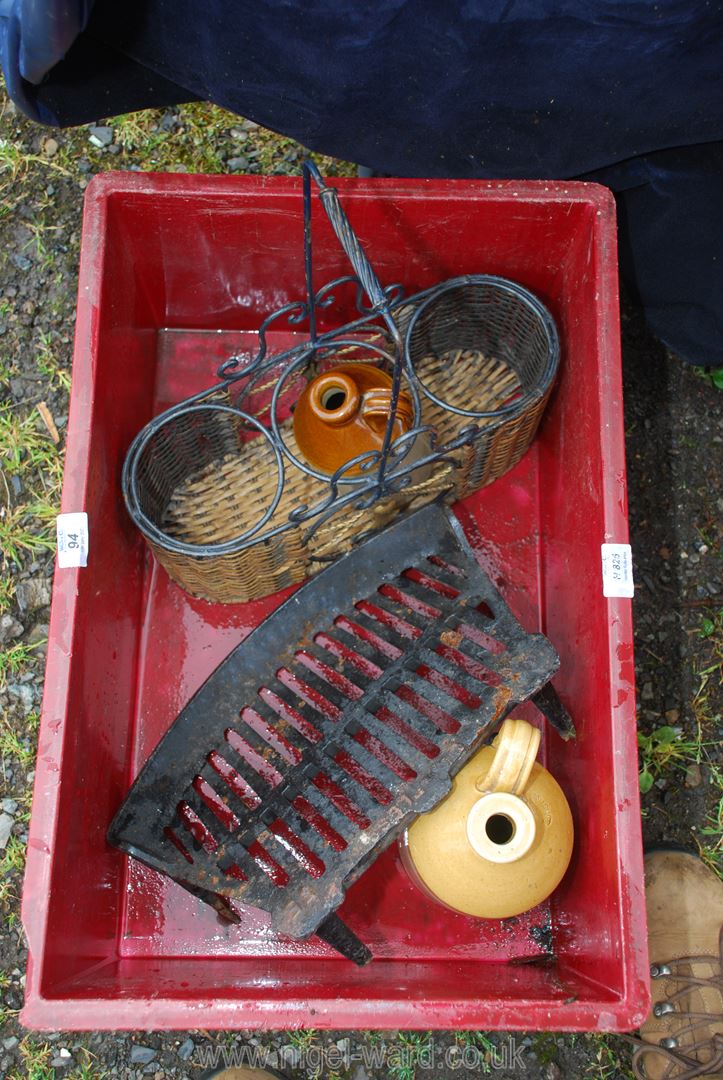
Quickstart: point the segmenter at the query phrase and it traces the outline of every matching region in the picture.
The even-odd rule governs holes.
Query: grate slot
[[[215,858],[229,835],[228,827],[221,822],[216,814],[196,790],[195,782],[191,783],[177,809],[178,817],[183,827],[195,840],[206,854],[213,854]]]
[[[333,827],[330,820],[332,814],[327,807],[327,813],[322,814],[314,805],[311,799],[311,790],[308,790],[306,796],[297,795],[291,804],[294,809],[329,847],[338,852],[343,851],[348,845],[342,833]]]
[[[418,650],[416,658],[417,662],[416,672],[437,688],[441,688],[469,709],[478,709],[481,703],[485,687],[489,685],[470,676],[451,660],[430,649],[423,648]]]
[[[264,841],[257,839],[248,845],[246,849],[248,854],[256,865],[267,877],[272,884],[278,888],[285,888],[293,878],[297,865],[283,865],[288,861],[282,856],[283,848],[272,855],[269,849],[269,841],[273,841],[271,834],[261,833]]]
[[[302,736],[305,741],[313,745],[321,741],[323,737],[323,733],[319,725],[314,724],[305,714],[306,706],[301,709],[296,708],[291,702],[288,693],[279,692],[267,687],[261,687],[258,691],[258,696],[265,706]]]
[[[303,676],[294,674],[298,684],[303,684],[303,692],[309,699],[324,700],[326,709],[332,710],[337,719],[326,718],[330,721],[327,725],[326,730],[328,737],[336,738],[339,734],[340,724],[345,712],[355,700],[361,696],[361,692],[357,693],[355,698],[350,698],[309,668],[302,667]]]
[[[353,671],[354,681],[366,688],[373,681],[379,678],[385,669],[363,651],[358,645],[354,649],[338,638],[325,633],[316,634],[314,643],[327,659],[328,662],[334,661],[338,670],[343,673]]]
[[[440,573],[431,574],[431,568],[425,569],[410,566],[402,575],[405,580],[405,588],[414,583],[425,593],[431,593],[439,597],[443,597],[448,600],[455,600],[460,594],[460,589],[446,581]]]
[[[380,705],[397,714],[416,732],[436,744],[440,734],[450,728],[456,731],[460,723],[441,710],[436,710],[432,718],[429,714],[429,709],[434,708],[430,702],[422,702],[412,689],[403,683],[376,693],[369,707],[373,712]]]
[[[227,728],[225,736],[227,742],[248,768],[261,777],[268,786],[275,789],[284,777],[286,772],[295,762],[295,755],[288,751],[283,754],[269,743],[256,729],[257,724],[249,724],[241,714],[246,713],[252,721],[255,710],[247,707],[234,717],[234,723]]]
[[[245,726],[244,736],[251,742],[256,742],[256,750],[260,740],[274,751],[289,766],[298,763],[302,757],[302,751],[293,743],[288,740],[275,724],[271,723],[256,709],[246,706],[240,711],[240,718]],[[256,736],[256,740],[252,739],[251,732]],[[265,749],[260,752],[265,755]]]
[[[225,878],[232,879],[224,882],[227,889],[231,890],[232,894],[243,899],[247,891],[252,891],[262,899],[271,901],[275,890],[257,864],[238,841],[229,841],[218,861],[218,865],[221,869]],[[245,884],[238,886],[233,885],[233,880],[239,880]]]
[[[311,672],[320,683],[325,687],[323,691],[326,695],[326,687],[330,687],[346,701],[340,702],[342,709],[346,706],[347,700],[356,700],[363,696],[364,690],[348,676],[329,664],[321,654],[321,650],[313,645],[297,652],[295,657],[299,665],[303,667],[307,673]]]
[[[453,679],[438,671],[429,664],[419,663],[419,656],[414,661],[416,665],[415,670],[404,672],[404,684],[412,689],[420,696],[433,704],[439,704],[440,708],[450,716],[459,729],[459,720],[457,716],[461,705],[467,709],[478,710],[481,699],[478,694],[470,694]],[[425,709],[423,700],[419,705],[420,709]]]
[[[461,578],[463,585],[467,576],[466,571],[463,567],[454,562],[451,557],[445,560],[437,554],[428,555],[426,560],[434,569],[430,572],[435,577],[445,582],[455,588],[459,586]]]
[[[250,738],[245,738],[234,727],[228,727],[224,733],[227,744],[234,753],[237,761],[241,763],[239,771],[245,771],[244,766],[253,770],[256,775],[266,785],[271,788],[275,788],[283,779],[283,775],[276,766],[252,745],[251,739],[255,733],[247,733]]]
[[[295,715],[306,727],[315,732],[314,740],[308,739],[304,751],[305,758],[314,757],[313,751],[318,750],[326,741],[337,739],[339,732],[338,721],[330,720],[282,684],[278,683],[274,691],[270,691],[266,697],[269,703],[289,715]]]
[[[391,691],[383,691],[370,702],[369,709],[377,719],[415,749],[431,760],[438,755],[438,747],[439,727]]]
[[[393,783],[384,783],[375,774],[376,759],[371,768],[366,767],[359,761],[360,751],[365,752],[363,748],[348,741],[345,749],[338,750],[334,756],[333,761],[346,772],[349,777],[377,803],[382,806],[390,805],[392,798]],[[393,776],[392,770],[382,766],[389,773]]]
[[[375,595],[372,602],[367,600],[360,601],[355,606],[355,618],[360,625],[367,627],[377,634],[382,636],[397,647],[401,653],[405,652],[411,642],[420,636],[421,630],[416,626],[389,610],[381,603],[382,597]]]
[[[327,768],[318,770],[311,778],[311,782],[314,786],[328,801],[337,810],[359,829],[367,829],[372,820],[359,804],[360,801],[369,801],[350,798],[334,777],[334,773],[341,780],[341,784],[346,784],[348,777],[331,761]]]
[[[436,589],[431,587],[432,579],[419,574],[412,568],[406,572],[399,580],[399,590],[402,595],[409,598],[413,603],[426,606],[441,612],[441,617],[446,618],[450,615],[459,613],[460,602],[458,596],[447,596],[449,589],[444,583],[438,581]]]
[[[367,730],[371,736],[384,746],[389,753],[400,762],[409,766],[415,774],[417,770],[427,767],[422,754],[402,736],[396,732],[392,726],[377,718],[374,709],[366,711],[361,721],[361,727]],[[401,778],[405,778],[405,774],[394,767],[394,772]]]
[[[297,810],[293,803],[285,803],[279,810],[278,820],[283,821],[296,836],[310,849],[316,859],[325,865],[330,853],[334,848],[321,832],[312,825],[307,818]],[[347,842],[342,842],[342,850]],[[327,824],[327,834],[329,828]]]
[[[259,715],[264,723],[275,733],[276,738],[287,744],[287,753],[295,760],[291,762],[284,756],[284,773],[306,754],[310,745],[314,745],[314,741],[305,737],[296,727],[274,710],[266,699],[266,694],[262,698],[262,693],[266,688],[261,687],[258,690],[252,706],[253,711]],[[317,733],[317,742],[322,738],[321,733]]]
[[[224,863],[223,867],[220,859],[218,865],[222,873],[226,876],[240,882],[244,882],[248,881],[248,878],[236,863]],[[219,893],[223,895],[222,890],[219,888]]]
[[[383,666],[382,658],[387,661],[397,659],[404,650],[378,634],[371,626],[371,620],[366,620],[357,610],[355,619],[339,616],[334,621],[334,629],[347,637],[355,643],[351,647]]]
[[[389,731],[383,732],[387,737],[385,742],[370,730],[374,726],[373,722],[374,718],[370,714],[364,725],[354,733],[353,739],[377,759],[386,768],[401,780],[408,781],[416,778],[417,772],[401,757],[390,748],[388,744],[389,740]]]
[[[475,620],[469,615],[460,622],[457,629],[463,636],[463,640],[459,647],[465,651],[469,651],[473,656],[473,648],[481,649],[493,656],[503,655],[507,650],[505,643],[494,635],[494,626],[490,624],[484,628],[477,625]]]
[[[188,863],[192,864],[194,860],[192,855],[175,830],[168,826],[163,829],[163,834],[166,839],[170,841],[176,849]]]
[[[182,800],[177,806],[177,814],[181,827],[186,833],[180,837],[187,848],[186,836],[190,837],[190,852],[202,850],[212,854],[217,851],[219,845],[213,833],[193,806],[186,800]]]
[[[375,760],[362,748],[348,739],[343,750],[336,745],[330,748],[324,759],[322,768],[342,790],[350,794],[354,801],[368,818],[374,820],[378,815],[380,805],[387,805],[389,788],[393,775],[387,770],[386,783],[376,780],[374,773]]]
[[[415,594],[412,582],[404,582],[404,587],[400,587],[395,584],[386,584],[380,588],[379,595],[390,601],[405,613],[404,618],[416,623],[419,618],[423,621],[438,620],[446,614],[445,607],[441,604],[437,606],[429,603],[426,598],[421,599]]]
[[[304,802],[308,802],[319,815],[344,842],[344,846],[348,846],[350,841],[360,828],[367,827],[363,824],[359,825],[359,819],[363,817],[368,825],[368,819],[357,806],[354,815],[345,812],[331,796],[327,790],[315,780],[311,780],[304,787],[303,795],[299,796]]]
[[[207,760],[209,765],[224,782],[229,791],[241,802],[246,809],[253,809],[261,803],[262,796],[229,761],[218,752],[214,750],[209,753]]]
[[[228,804],[210,783],[200,775],[195,777],[192,786],[198,798],[202,800],[215,817],[228,832],[235,832],[240,826],[240,821]]]
[[[453,714],[457,707],[457,702],[442,691],[434,687],[413,672],[406,672],[404,681],[395,692],[397,698],[403,703],[408,705],[421,715],[432,721],[440,732],[447,734],[456,734],[460,728],[460,722]],[[433,696],[436,700],[429,700]]]
[[[500,674],[485,663],[488,654],[482,654],[484,659],[479,660],[479,650],[475,656],[461,649],[462,641],[454,645],[447,644],[444,639],[434,652],[443,660],[448,661],[478,683],[498,688],[502,680]]]
[[[336,722],[340,719],[342,712],[341,708],[330,699],[332,691],[330,687],[328,694],[317,689],[311,684],[314,677],[306,671],[304,678],[285,667],[278,669],[276,675],[279,683],[293,693],[299,701],[309,705],[319,717]]]
[[[483,702],[481,693],[474,693],[466,689],[461,680],[456,675],[450,676],[439,670],[436,664],[420,664],[415,671],[431,686],[446,693],[470,710],[478,710]]]
[[[283,860],[293,866],[295,877],[299,869],[313,878],[318,879],[325,873],[326,865],[323,860],[296,831],[292,829],[284,819],[278,818],[269,825],[269,833],[276,846],[273,850],[274,857]]]
[[[404,631],[412,638],[416,640],[432,623],[439,623],[442,618],[442,613],[430,616],[427,612],[421,614],[413,610],[400,600],[396,600],[380,589],[373,598],[373,607],[385,613],[386,617],[410,629]]]
[[[215,751],[207,756],[207,761],[199,773],[198,779],[205,781],[225,804],[230,812],[237,818],[239,823],[233,833],[244,827],[244,823],[248,820],[250,810],[252,811],[262,804],[263,796],[251,791],[241,775],[229,762]],[[221,775],[221,771],[226,774],[233,773],[228,780]],[[256,784],[259,789],[268,792],[261,784]],[[223,838],[227,838],[227,831],[222,829]]]

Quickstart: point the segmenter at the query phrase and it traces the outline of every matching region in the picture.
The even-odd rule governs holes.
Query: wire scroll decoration
[[[132,518],[149,540],[174,553],[190,555],[222,555],[243,550],[295,527],[306,526],[307,541],[321,525],[344,508],[369,509],[379,501],[404,492],[415,480],[445,463],[459,468],[459,451],[535,406],[549,391],[559,363],[559,342],[554,320],[543,304],[522,285],[494,275],[470,275],[454,278],[409,296],[400,282],[383,288],[340,202],[337,191],[326,184],[314,162],[305,161],[303,171],[303,200],[305,299],[287,303],[266,317],[258,328],[258,347],[252,359],[234,354],[218,367],[216,382],[152,419],[137,435],[128,452],[123,471],[123,492]],[[144,505],[142,462],[147,449],[169,425],[193,424],[207,410],[232,416],[244,432],[266,440],[276,471],[276,483],[264,512],[248,529],[229,540],[206,545],[192,544],[170,535]],[[292,388],[319,364],[328,363],[344,352],[357,350],[367,361],[386,367],[392,377],[389,414],[380,448],[359,454],[329,475],[316,470],[288,445],[288,401]],[[501,351],[514,351],[515,339],[532,327],[536,336],[535,355],[519,364],[511,358],[521,377],[517,392],[493,409],[477,411],[447,402],[418,375],[412,354],[414,333],[440,302],[447,310],[447,321],[454,321],[454,303],[464,293],[473,297],[473,324],[492,321]],[[321,203],[354,272],[340,277],[315,290],[313,281],[312,182],[316,185]],[[283,519],[266,528],[278,507],[289,470],[298,470],[320,483],[315,501],[294,505]],[[355,289],[356,318],[341,327],[319,332],[319,315],[334,306],[340,289]],[[422,421],[423,399],[463,419],[452,437],[440,442],[435,427]],[[269,351],[269,332],[281,326],[306,327],[305,340],[282,352]],[[402,387],[412,402],[413,426],[395,438],[395,422]],[[249,407],[262,391],[267,395],[262,410]],[[220,403],[221,393],[230,403]]]

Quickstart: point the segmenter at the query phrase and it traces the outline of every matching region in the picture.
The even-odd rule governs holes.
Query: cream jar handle
[[[517,795],[523,794],[538,753],[541,737],[540,731],[525,720],[508,718],[504,722],[495,741],[496,750],[494,758],[488,772],[477,781],[476,787],[481,793],[508,792]]]
[[[528,782],[535,761],[541,738],[539,730],[525,721],[510,718],[504,721],[496,741],[495,754],[488,772],[480,777],[475,785],[481,796],[472,806],[467,817],[466,830],[468,841],[479,856],[493,863],[510,863],[522,858],[532,848],[536,835],[536,824],[533,812],[521,796]]]

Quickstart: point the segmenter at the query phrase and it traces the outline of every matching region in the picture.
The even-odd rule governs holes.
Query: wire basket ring
[[[152,541],[167,551],[199,557],[210,557],[234,553],[246,546],[246,542],[267,524],[279,504],[284,489],[284,466],[283,457],[270,432],[257,418],[230,405],[203,402],[191,405],[185,405],[165,412],[140,432],[130,449],[123,469],[123,488],[128,510],[137,527]],[[153,438],[170,423],[181,417],[203,412],[213,412],[232,415],[259,432],[273,451],[277,472],[277,479],[275,492],[262,516],[250,527],[231,539],[215,544],[201,545],[180,541],[164,531],[142,511],[139,490],[140,480],[138,470],[142,454]]]
[[[478,419],[504,420],[519,415],[532,404],[544,396],[552,382],[558,367],[560,347],[558,334],[553,318],[548,310],[534,294],[522,286],[508,279],[493,275],[468,275],[451,279],[435,289],[415,309],[408,323],[404,337],[404,364],[413,381],[419,385],[423,394],[441,408],[460,415]],[[478,286],[485,286],[521,301],[523,307],[534,316],[546,340],[546,355],[542,370],[531,386],[511,402],[491,410],[476,411],[453,405],[435,394],[416,372],[412,355],[414,342],[413,338],[424,315],[429,313],[440,300],[455,291]]]

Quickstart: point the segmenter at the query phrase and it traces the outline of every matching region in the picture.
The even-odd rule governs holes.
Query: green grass
[[[557,1060],[558,1050],[557,1039],[555,1033],[551,1032],[540,1032],[533,1037],[532,1047],[541,1066],[545,1066],[552,1062]]]
[[[723,609],[716,609],[702,616],[697,631],[702,647],[702,654],[696,660],[694,671],[697,682],[697,688],[692,703],[692,709],[700,744],[705,746],[706,736],[714,736],[722,722],[721,705],[721,688],[723,684]],[[713,760],[706,752],[704,759],[708,772],[710,785],[714,793],[714,805],[707,818],[705,825],[693,833],[701,859],[723,880],[723,768],[718,760]]]
[[[289,1043],[302,1053],[306,1052],[312,1046],[316,1039],[318,1033],[316,1029],[311,1028],[300,1030],[290,1031],[288,1034]]]
[[[0,193],[4,194],[8,188],[15,186],[30,166],[40,166],[64,175],[70,175],[69,169],[60,163],[38,155],[27,152],[18,141],[0,137]],[[19,196],[10,207],[11,210],[20,200]],[[0,121],[4,115],[5,108],[0,113]]]
[[[49,1044],[41,1041],[34,1036],[28,1035],[20,1042],[19,1049],[24,1071],[22,1072],[15,1070],[9,1073],[8,1080],[49,1080],[55,1080],[56,1070],[50,1065],[53,1055],[53,1050]]]
[[[694,372],[711,385],[720,390],[723,390],[723,368],[716,368],[707,373],[697,368],[693,368]]]
[[[685,769],[692,764],[713,766],[710,748],[719,746],[715,731],[721,722],[720,689],[723,684],[723,608],[702,614],[697,627],[691,632],[700,642],[694,651],[693,672],[696,689],[690,706],[695,726],[694,738],[686,737],[680,727],[671,725],[660,726],[649,732],[638,732],[638,741],[640,760],[640,785],[642,793],[647,793],[658,778],[663,776],[672,769]],[[718,790],[723,791],[720,785],[720,773],[716,773]]]
[[[694,669],[698,684],[692,704],[693,712],[698,731],[701,735],[719,725],[721,718],[721,699],[720,690],[723,685],[723,608],[704,614],[701,618],[697,633],[704,647]]]
[[[15,923],[14,912],[9,910],[19,899],[22,873],[25,865],[25,846],[18,837],[11,835],[0,859],[0,910],[6,918],[5,923],[9,927]]]
[[[0,574],[0,615],[6,613],[11,606],[15,592],[15,583],[13,575],[8,574]]]
[[[53,472],[57,464],[57,451],[46,431],[40,426],[41,422],[36,411],[32,410],[21,416],[18,408],[4,403],[0,408],[0,454],[3,464],[3,470],[18,475],[26,475],[34,469],[43,468]]]
[[[68,1080],[101,1080],[109,1075],[105,1070],[101,1069],[94,1063],[88,1062],[78,1066],[68,1073],[64,1071],[63,1076]]]
[[[710,782],[715,788],[718,794],[717,802],[712,811],[708,816],[706,823],[695,835],[696,842],[701,859],[723,880],[723,770],[718,765],[710,764]]]
[[[588,1034],[583,1037],[589,1050],[589,1060],[584,1075],[592,1080],[613,1080],[613,1078],[624,1078],[624,1080],[634,1080],[633,1074],[621,1058],[617,1047],[611,1041],[614,1037],[603,1034]]]
[[[694,762],[699,763],[702,744],[699,740],[689,740],[684,738],[679,727],[666,725],[657,728],[648,734],[638,731],[638,743],[640,759],[640,790],[645,794],[651,789],[656,779],[662,776],[673,766],[684,768]]]
[[[25,556],[54,549],[53,523],[59,507],[62,472],[62,456],[47,432],[37,411],[33,409],[22,414],[19,409],[0,405],[0,583],[0,610],[6,610],[13,593],[12,570],[22,566]],[[13,484],[13,476],[20,482],[20,494],[16,494]]]
[[[478,1031],[461,1031],[456,1033],[455,1038],[458,1044],[465,1047],[471,1047],[492,1053],[496,1048],[490,1037],[486,1032]]]
[[[64,1070],[61,1075],[67,1080],[99,1080],[110,1075],[98,1066],[92,1053],[85,1047],[80,1047],[74,1051],[74,1056],[78,1059],[77,1063],[71,1071],[67,1072]]]
[[[390,1046],[387,1059],[387,1067],[390,1080],[415,1080],[423,1057],[428,1055],[430,1042],[432,1038],[431,1032],[400,1031],[395,1043]]]
[[[477,1073],[486,1075],[490,1073],[492,1068],[490,1062],[495,1060],[496,1047],[489,1035],[482,1031],[462,1031],[456,1033],[455,1038],[457,1045],[465,1049],[470,1048],[477,1052],[473,1060],[477,1060]],[[465,1066],[465,1060],[460,1063]],[[465,1067],[463,1071],[468,1071]]]
[[[253,138],[239,139],[231,134],[232,129],[243,129],[244,121],[239,117],[217,106],[199,102],[179,105],[177,112],[179,124],[167,132],[159,126],[165,110],[149,109],[112,118],[106,123],[113,128],[115,144],[121,147],[121,154],[111,155],[88,143],[85,153],[96,170],[117,168],[127,160],[139,165],[145,171],[184,171],[190,173],[223,173],[228,170],[222,155],[229,157],[248,157],[248,167],[243,171],[267,174],[282,173],[298,173],[301,160],[306,152],[294,141],[262,128],[253,128]],[[354,175],[357,167],[314,153],[312,156],[328,175]],[[58,159],[67,169],[75,166],[73,153],[66,145],[59,150]]]
[[[25,719],[23,736],[21,737],[5,716],[0,717],[0,755],[3,767],[7,759],[15,759],[25,770],[32,766],[35,756],[34,737],[37,731],[39,723],[39,713],[31,712]]]
[[[23,246],[23,251],[32,257],[34,262],[47,271],[53,266],[57,255],[54,243],[54,234],[62,230],[62,226],[47,225],[42,214],[36,220],[24,222],[24,228],[30,232],[30,236]]]
[[[52,334],[41,330],[39,334],[39,338],[35,360],[37,369],[46,379],[51,390],[57,388],[67,393],[70,389],[71,381],[70,372],[59,363]]]
[[[0,651],[0,690],[4,689],[9,678],[22,673],[33,658],[33,652],[41,642],[37,642],[32,644],[20,643],[11,644]],[[3,744],[0,737],[0,746]]]

